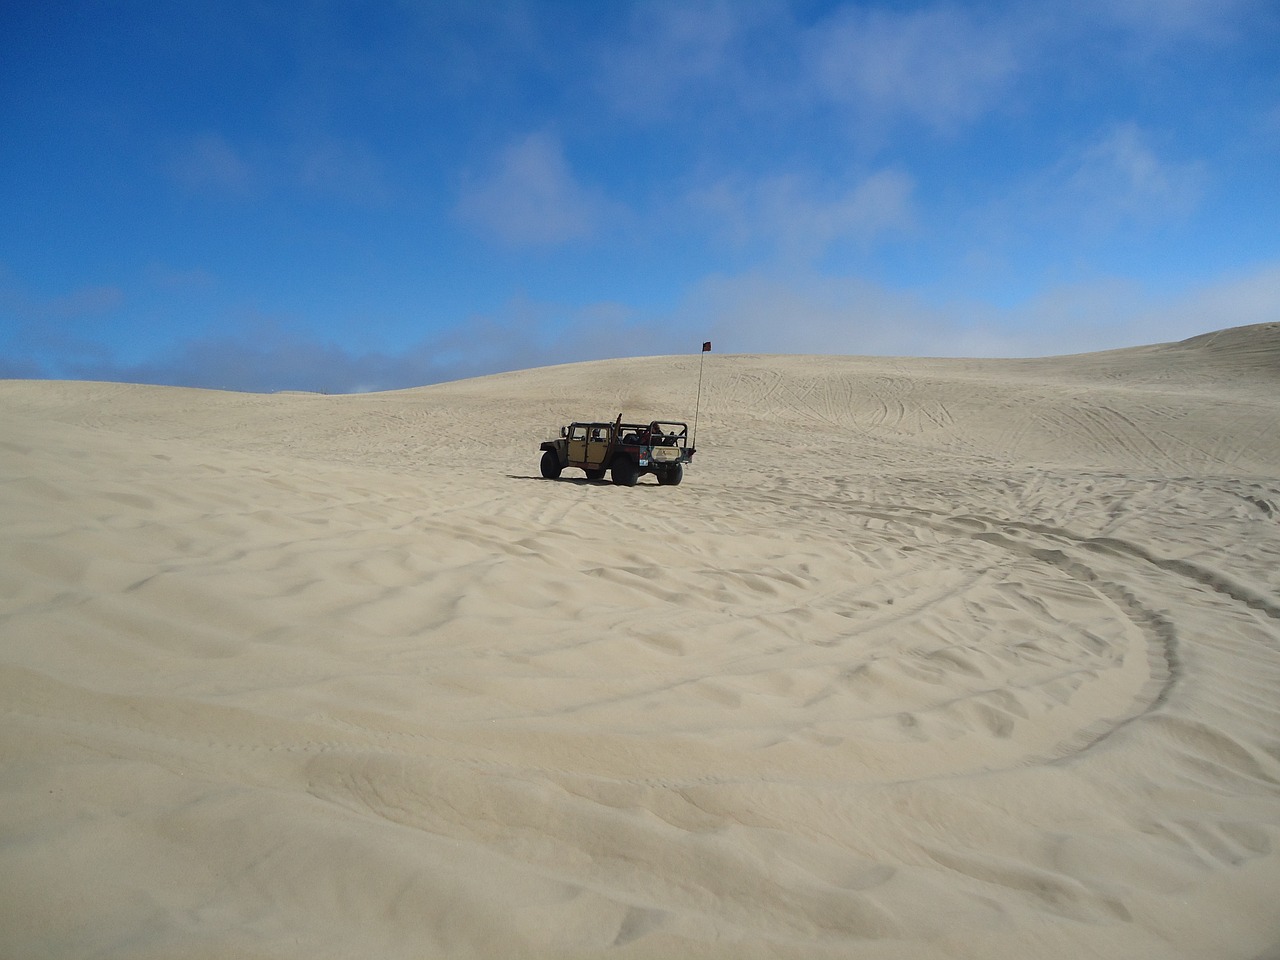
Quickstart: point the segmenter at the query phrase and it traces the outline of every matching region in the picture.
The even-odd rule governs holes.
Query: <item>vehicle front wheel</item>
[[[561,465],[557,453],[551,449],[544,452],[540,465],[541,473],[544,478],[551,479],[555,479],[559,477],[561,473]]]
[[[679,463],[674,463],[658,474],[658,481],[660,485],[676,485],[680,484],[683,478],[683,466]]]
[[[635,486],[639,477],[638,467],[628,456],[620,455],[613,460],[610,468],[612,481],[615,485],[626,486]]]

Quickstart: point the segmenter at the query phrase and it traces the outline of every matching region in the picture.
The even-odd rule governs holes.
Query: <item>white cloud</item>
[[[455,211],[463,220],[513,245],[524,246],[551,246],[591,235],[597,228],[608,205],[601,193],[580,183],[569,166],[559,140],[546,133],[534,133],[512,144],[502,151],[485,174],[466,179]]]
[[[812,178],[794,174],[775,175],[751,183],[727,178],[691,193],[691,204],[720,223],[722,233],[736,244],[765,243],[788,258],[812,258],[820,255],[832,244],[849,240],[866,247],[888,232],[907,230],[914,221],[912,198],[915,184],[908,175],[898,170],[880,170],[845,188],[816,185]]]
[[[173,344],[168,354],[140,364],[120,364],[99,343],[83,342],[70,352],[62,344],[63,366],[57,371],[38,369],[40,360],[18,355],[0,363],[15,376],[69,375],[81,378],[207,386],[254,391],[297,389],[337,392],[408,387],[501,371],[600,358],[695,353],[700,342],[711,338],[721,353],[966,357],[1049,356],[1179,340],[1226,327],[1280,321],[1280,261],[1184,290],[1153,295],[1131,281],[1112,279],[1049,289],[1009,309],[974,300],[931,301],[912,291],[893,289],[861,278],[825,276],[806,269],[709,276],[690,290],[673,311],[645,314],[624,304],[600,302],[569,306],[514,299],[492,314],[468,317],[466,322],[395,352],[377,352],[326,342],[267,317],[247,316],[220,335]]]
[[[1112,278],[1050,288],[1013,307],[999,307],[977,299],[932,301],[912,291],[889,288],[860,278],[823,276],[806,270],[787,273],[756,271],[740,275],[708,277],[692,291],[670,318],[669,328],[705,331],[723,352],[963,357],[1026,357],[1078,353],[1178,340],[1218,329],[1280,320],[1280,263],[1270,263],[1244,274],[1230,275],[1181,291],[1153,293],[1130,281]]]
[[[1215,281],[1153,305],[1143,317],[1143,322],[1168,324],[1180,331],[1191,330],[1185,336],[1230,327],[1280,321],[1280,263],[1262,264],[1253,270],[1220,277]]]
[[[598,59],[599,78],[605,93],[617,108],[634,115],[653,116],[664,112],[694,88],[721,87],[737,82],[741,61],[737,47],[746,28],[747,6],[715,0],[695,3],[640,3],[632,9],[627,39],[621,44],[602,51]]]
[[[1152,143],[1152,136],[1135,124],[1127,123],[1113,127],[1090,140],[1070,146],[1057,160],[1013,183],[984,208],[974,206],[970,212],[969,242],[975,255],[994,243],[996,249],[1024,247],[1033,242],[1040,250],[1072,250],[1076,258],[1087,258],[1100,246],[1114,245],[1120,237],[1130,242],[1191,220],[1201,207],[1209,182],[1208,167],[1199,160],[1178,160],[1162,155]]]
[[[894,119],[904,116],[915,117],[940,130],[949,130],[981,115],[997,103],[1019,71],[1019,35],[1013,20],[981,20],[962,8],[947,5],[901,11],[849,6],[813,28],[807,42],[814,85],[822,95],[874,117]]]
[[[713,102],[721,119],[727,112],[788,114],[836,107],[862,123],[882,124],[909,118],[948,133],[991,110],[1009,93],[1024,64],[1036,57],[1040,40],[1034,18],[1020,13],[979,13],[948,2],[902,10],[845,3],[806,27],[797,12],[780,2],[734,3],[712,0],[694,3],[645,2],[635,9],[625,41],[601,51],[597,59],[600,83],[612,105],[626,113],[651,118]]]
[[[1180,219],[1195,211],[1203,192],[1204,172],[1199,164],[1174,162],[1157,156],[1146,134],[1134,124],[1123,124],[1083,149],[1078,156],[1068,159],[1059,169],[1062,179],[1063,199],[1086,220],[1109,224],[1123,219],[1143,223]]]
[[[709,276],[692,291],[677,313],[701,325],[725,352],[763,353],[896,355],[935,354],[937,338],[946,328],[946,315],[914,293],[892,290],[860,278],[824,276],[805,270],[786,273],[758,271],[732,276]]]
[[[1256,0],[1096,0],[1097,14],[1153,42],[1163,42],[1184,37],[1200,43],[1234,39],[1247,18],[1255,12],[1265,12],[1265,8]]]

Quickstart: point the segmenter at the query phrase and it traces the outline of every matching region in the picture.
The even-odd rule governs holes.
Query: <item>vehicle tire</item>
[[[639,471],[635,462],[629,457],[625,455],[618,455],[613,461],[610,469],[612,481],[615,485],[626,486],[635,486],[639,477]]]
[[[544,452],[540,465],[541,473],[544,478],[551,479],[555,479],[559,477],[562,469],[557,453],[551,449]]]
[[[676,485],[680,484],[683,478],[683,466],[679,463],[675,463],[668,467],[658,474],[658,481],[660,485]]]
[[[605,476],[606,470],[603,468],[591,468],[584,470],[586,477],[590,480],[601,480]]]

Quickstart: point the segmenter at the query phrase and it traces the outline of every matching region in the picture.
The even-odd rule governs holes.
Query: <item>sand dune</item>
[[[706,361],[695,463],[679,488],[541,479],[537,442],[572,417],[693,417],[699,357],[573,364],[386,394],[262,396],[98,383],[0,382],[0,689],[4,706],[0,786],[0,957],[461,957],[1276,958],[1280,949],[1280,323],[1132,350],[1025,361],[711,355]]]

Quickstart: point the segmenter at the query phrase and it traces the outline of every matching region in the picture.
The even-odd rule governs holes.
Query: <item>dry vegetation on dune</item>
[[[16,957],[482,957],[1259,958],[1280,943],[1280,324],[1262,324],[1163,345],[1072,357],[1003,361],[714,355],[705,359],[696,461],[679,488],[540,479],[537,445],[556,424],[575,417],[692,417],[700,357],[619,360],[541,369],[385,394],[264,396],[99,383],[0,382],[0,955]]]

